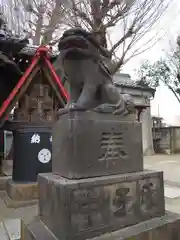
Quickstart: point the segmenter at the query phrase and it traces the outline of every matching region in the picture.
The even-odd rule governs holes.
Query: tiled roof
[[[19,52],[19,54],[31,56],[34,56],[35,53],[38,47],[39,46],[31,46],[29,45],[25,47]],[[57,57],[59,52],[53,51],[49,54],[53,57]]]
[[[129,87],[134,88],[147,90],[151,91],[155,91],[155,89],[148,87],[139,85],[138,86],[136,82],[121,82],[123,83],[120,82],[116,83],[115,81],[115,85],[125,87]]]
[[[114,78],[114,81],[115,85],[122,87],[134,88],[139,89],[150,91],[154,92],[155,90],[152,88],[145,86],[138,85],[135,81],[132,80],[130,75],[128,74],[121,73],[117,73]]]

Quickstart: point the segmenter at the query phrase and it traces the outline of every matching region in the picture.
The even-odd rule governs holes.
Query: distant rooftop
[[[163,120],[163,118],[159,116],[154,116],[153,114],[152,119],[156,119]]]
[[[34,56],[35,53],[39,46],[35,46],[29,45],[25,47],[17,54],[22,55]],[[57,51],[52,51],[50,55],[53,57],[57,57],[59,52]]]
[[[130,75],[129,74],[121,73],[117,72],[114,77],[114,83],[118,86],[133,88],[140,89],[152,92],[153,94],[155,91],[155,89],[148,87],[139,85],[138,86],[136,82],[132,80]]]

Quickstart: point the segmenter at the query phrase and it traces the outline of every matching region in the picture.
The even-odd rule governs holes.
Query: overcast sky
[[[138,68],[143,60],[148,59],[151,61],[157,61],[160,57],[165,55],[171,47],[170,46],[175,45],[176,38],[180,32],[180,0],[172,0],[169,8],[162,19],[161,19],[160,23],[157,28],[157,32],[163,29],[165,33],[165,37],[158,42],[152,49],[133,59],[124,67],[124,72],[128,72],[133,76],[133,69]],[[172,93],[166,87],[162,85],[156,92],[154,100],[152,102],[152,115],[158,115],[158,112],[167,122],[171,122],[172,118],[176,115],[180,115],[180,105]]]

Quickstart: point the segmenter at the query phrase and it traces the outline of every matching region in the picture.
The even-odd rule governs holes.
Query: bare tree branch
[[[80,3],[75,0],[73,2],[75,7],[71,11],[71,16],[74,16],[74,18],[83,20],[79,23],[84,27],[86,22],[91,29],[91,31],[96,33],[95,35],[100,44],[106,47],[108,39],[107,38],[107,31],[112,28],[119,29],[120,35],[119,39],[116,38],[116,41],[111,41],[111,47],[109,50],[113,56],[117,51],[119,56],[119,61],[115,69],[118,70],[118,66],[120,67],[131,58],[128,57],[129,52],[133,52],[132,57],[145,51],[145,48],[141,50],[138,44],[149,32],[158,22],[158,21],[162,16],[167,8],[170,1],[162,0],[116,0],[112,1],[108,0],[100,1],[102,0],[82,0]],[[145,42],[149,44],[146,48],[147,50],[157,42],[157,38],[152,37],[151,41]],[[73,25],[70,18],[69,21],[72,27]],[[81,3],[84,2],[84,5]]]
[[[150,36],[148,41],[143,41],[148,35],[151,30],[155,27],[167,8],[171,0],[40,0],[15,0],[21,2],[21,5],[25,13],[29,14],[30,17],[25,20],[30,24],[26,27],[26,32],[31,32],[34,44],[46,44],[50,43],[55,44],[57,43],[63,29],[66,28],[79,26],[87,30],[92,32],[102,46],[108,49],[113,57],[116,58],[116,64],[113,63],[114,68],[113,72],[118,70],[119,68],[133,57],[145,51],[155,44],[159,38],[152,36]],[[111,35],[108,39],[107,35],[111,32]],[[145,47],[143,47],[143,42],[147,43]]]

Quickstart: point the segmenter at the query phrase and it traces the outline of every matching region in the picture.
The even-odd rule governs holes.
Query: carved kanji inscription
[[[128,155],[125,149],[123,133],[111,131],[110,133],[106,132],[102,133],[101,140],[101,150],[100,155],[98,160],[101,161],[111,161],[122,160],[126,159]]]

